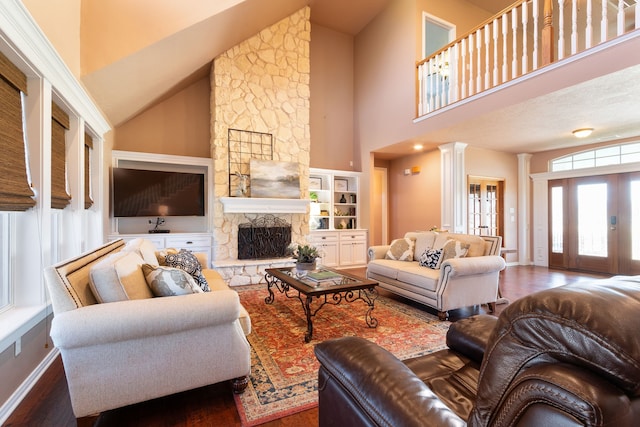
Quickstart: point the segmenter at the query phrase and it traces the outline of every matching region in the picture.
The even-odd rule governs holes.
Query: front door
[[[640,249],[638,241],[640,234],[640,173],[633,173],[555,180],[549,182],[550,208],[550,241],[549,266],[553,267],[614,274],[640,274]]]

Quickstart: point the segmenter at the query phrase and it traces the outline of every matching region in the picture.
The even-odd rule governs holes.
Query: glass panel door
[[[503,223],[503,190],[503,181],[490,180],[487,178],[469,177],[468,192],[468,203],[467,207],[468,215],[468,222],[467,226],[469,234],[480,235],[491,235],[493,236],[502,235]]]
[[[617,228],[619,235],[620,242],[619,259],[619,274],[640,275],[640,172],[626,174],[621,180],[620,190],[621,198],[620,196],[619,216],[615,223],[610,225],[611,228]]]

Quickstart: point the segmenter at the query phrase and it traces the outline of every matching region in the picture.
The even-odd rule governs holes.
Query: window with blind
[[[87,133],[85,133],[84,142],[84,205],[85,209],[89,209],[93,205],[93,201],[91,197],[91,156],[93,148],[93,140],[91,136]]]
[[[25,75],[0,52],[0,151],[2,155],[0,159],[0,211],[25,211],[35,205],[34,194],[27,179],[27,167],[23,129],[23,107],[22,96],[27,94],[27,80]]]
[[[70,203],[71,197],[67,192],[66,177],[66,132],[70,127],[68,114],[60,107],[56,104],[52,102],[52,114],[51,147],[52,152],[51,161],[51,207],[55,209],[63,209]]]

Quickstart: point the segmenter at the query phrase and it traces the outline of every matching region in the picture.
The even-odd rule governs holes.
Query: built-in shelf
[[[307,213],[307,207],[310,203],[310,199],[290,199],[268,198],[234,197],[221,197],[220,200],[223,203],[224,213]]]

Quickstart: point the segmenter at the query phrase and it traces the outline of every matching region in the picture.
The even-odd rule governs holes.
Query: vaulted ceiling
[[[213,58],[271,24],[308,5],[311,9],[311,22],[355,36],[393,0],[222,0],[204,3],[198,0],[182,0],[177,8],[175,0],[155,1],[158,10],[156,22],[147,19],[147,26],[140,28],[140,18],[150,9],[142,7],[137,10],[129,0],[91,1],[83,2],[90,8],[95,21],[85,22],[99,38],[86,44],[96,52],[83,52],[83,58],[91,58],[82,64],[82,80],[112,124],[118,126],[197,80],[207,76]],[[589,142],[622,138],[638,135],[637,113],[640,109],[640,63],[637,53],[625,58],[609,58],[577,63],[576,67],[603,68],[602,72],[586,73],[588,77],[568,87],[566,82],[544,80],[541,76],[520,87],[520,91],[513,89],[502,93],[505,108],[484,109],[482,101],[475,103],[475,108],[468,105],[465,120],[426,127],[424,132],[412,140],[396,144],[381,151],[381,155],[394,157],[408,153],[411,143],[418,141],[434,147],[445,142],[462,141],[481,147],[513,152],[531,152],[576,144],[569,130],[583,125],[600,130]],[[512,4],[513,0],[466,0],[492,13],[497,13]],[[625,63],[608,71],[606,61]],[[130,32],[136,32],[131,39],[143,41],[134,46],[128,43]],[[105,15],[119,13],[116,26]],[[120,39],[119,50],[110,42]],[[439,119],[436,115],[429,119],[436,125]],[[123,16],[119,9],[126,8],[127,14]],[[565,74],[555,79],[571,78]]]

